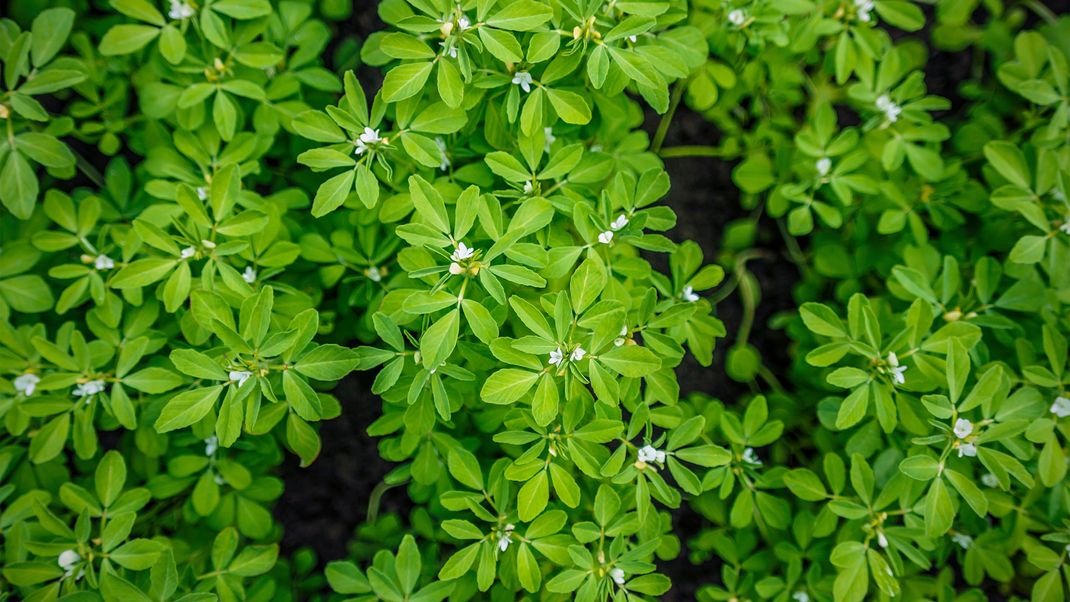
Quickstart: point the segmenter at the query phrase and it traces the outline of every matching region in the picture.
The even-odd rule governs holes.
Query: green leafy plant
[[[275,600],[676,599],[679,585],[693,585],[696,600],[860,601],[869,598],[1061,601],[1070,589],[1067,472],[1070,304],[1069,22],[1038,2],[1011,3],[805,0],[384,0],[373,6],[384,27],[360,39],[348,34],[356,3],[302,0],[111,0],[90,5],[18,7],[0,22],[0,418],[0,600]],[[288,550],[272,508],[287,485],[277,476],[288,455],[305,468],[321,455],[320,424],[351,410],[347,388],[369,381],[375,418],[366,431],[392,469],[375,489],[346,559]],[[671,162],[683,156],[728,163],[742,207],[708,207],[733,214],[714,257],[672,231],[691,216],[672,209]],[[929,74],[934,51],[971,54],[974,66],[953,89]],[[674,120],[690,109],[719,133],[709,144],[673,146]],[[760,271],[772,244],[797,271],[799,282],[772,290]],[[739,390],[697,392],[679,375],[697,365],[706,375],[722,369]],[[711,564],[697,584],[674,584],[673,558]],[[403,488],[413,507],[406,515],[378,512],[388,488]],[[779,293],[790,309],[762,321],[761,303]],[[716,316],[722,303],[738,304],[741,316],[725,324]],[[732,343],[722,359],[714,344],[727,336]]]

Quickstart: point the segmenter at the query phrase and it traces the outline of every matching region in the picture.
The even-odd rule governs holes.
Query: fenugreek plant
[[[758,452],[795,466],[770,480],[795,509],[787,520],[776,507],[756,508],[757,529],[740,533],[739,506],[750,502],[723,491],[704,494],[695,504],[712,523],[691,545],[726,559],[719,583],[700,591],[700,599],[967,599],[1064,600],[1068,587],[1067,423],[1070,383],[1067,378],[1070,227],[1066,99],[1070,83],[1064,39],[1070,23],[1036,2],[980,11],[977,2],[937,2],[931,43],[943,51],[971,50],[976,68],[953,93],[959,106],[926,92],[927,38],[889,35],[889,29],[918,31],[926,18],[912,3],[879,1],[833,3],[697,2],[690,21],[705,31],[712,51],[706,65],[680,88],[680,96],[727,134],[716,146],[663,148],[664,157],[694,154],[741,159],[733,173],[743,204],[778,218],[788,254],[799,267],[798,316],[781,321],[797,343],[787,392],[772,380],[770,414],[785,420],[785,442]],[[1034,10],[1043,23],[1036,31],[1022,30],[1030,15]]]
[[[1067,468],[1070,304],[1070,22],[1037,3],[936,2],[935,12],[908,1],[383,0],[376,5],[312,0],[113,0],[70,8],[18,9],[0,22],[0,416],[0,600],[620,600],[679,599],[665,563],[681,554],[709,564],[696,595],[701,600],[1063,600],[1070,588]],[[366,432],[393,468],[381,487],[403,487],[414,509],[402,518],[371,510],[344,559],[280,554],[282,531],[271,510],[285,487],[277,468],[290,453],[305,467],[320,455],[319,424],[348,410],[330,391],[352,370],[371,371],[375,419]],[[679,216],[665,204],[672,185],[662,163],[687,154],[734,162],[733,179],[751,216],[730,225],[718,258],[671,234]],[[748,267],[758,232],[772,224],[799,272],[795,310],[767,324],[753,323],[759,283]],[[735,400],[718,391],[683,396],[676,370],[689,361],[713,371],[715,341],[729,338],[725,371],[755,393]],[[930,39],[944,53],[970,51],[974,70],[953,90],[926,88]],[[721,134],[716,146],[668,147],[665,136],[684,107],[701,112]],[[749,337],[765,328],[784,328],[793,341],[790,364],[776,371]],[[374,8],[385,27],[361,40],[347,38],[349,14]],[[739,332],[728,332],[714,314],[717,301],[739,294],[745,315]],[[674,515],[694,510],[704,522],[697,532],[674,531]],[[662,114],[652,137],[640,126]]]

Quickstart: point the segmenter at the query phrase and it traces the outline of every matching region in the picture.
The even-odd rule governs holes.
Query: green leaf
[[[321,217],[337,209],[346,199],[352,191],[356,175],[354,170],[347,170],[323,182],[319,187],[313,200],[312,213],[313,217]]]
[[[924,510],[926,536],[933,538],[941,536],[951,528],[955,515],[954,507],[946,486],[942,478],[936,478],[932,483],[926,496]]]
[[[547,95],[555,111],[565,123],[582,125],[591,121],[591,110],[584,98],[578,94],[569,91],[546,88]]]
[[[333,344],[319,345],[300,358],[294,367],[300,374],[317,380],[328,381],[337,381],[356,368],[360,357],[351,349]]]
[[[278,554],[278,544],[258,545],[245,547],[230,563],[227,568],[227,572],[244,577],[249,577],[264,574],[274,567]]]
[[[526,394],[539,378],[539,373],[510,368],[494,371],[482,386],[480,396],[483,401],[493,404],[509,404],[514,403]]]
[[[612,349],[597,358],[602,364],[626,377],[642,377],[651,375],[661,367],[661,362],[657,355],[645,347],[634,345],[623,345]]]
[[[205,417],[214,407],[223,386],[219,385],[187,391],[174,396],[164,407],[154,425],[157,432],[162,433],[189,426]]]
[[[1028,190],[1031,189],[1029,167],[1023,154],[1016,145],[1006,141],[991,141],[984,146],[984,155],[995,169],[1012,184]]]
[[[581,313],[597,299],[606,285],[607,275],[601,260],[589,256],[574,272],[570,281],[570,293],[573,303],[573,307],[576,313]]]
[[[110,553],[109,558],[114,562],[125,568],[133,570],[144,570],[151,567],[156,561],[163,548],[162,544],[146,539],[134,539],[124,544]]]
[[[549,484],[546,470],[540,470],[534,477],[530,479],[522,486],[517,495],[518,514],[521,521],[530,522],[544,510],[548,501],[549,491]]]
[[[101,54],[111,56],[129,54],[141,49],[159,35],[160,29],[154,26],[131,24],[120,24],[109,29],[101,41],[99,47]]]
[[[951,484],[978,516],[982,517],[986,516],[988,507],[988,501],[984,494],[970,478],[963,474],[951,469],[947,469],[943,473]]]
[[[112,449],[105,454],[98,464],[95,474],[95,487],[98,499],[105,508],[110,507],[122,491],[126,480],[126,465],[120,453]]]
[[[874,4],[879,17],[890,24],[906,31],[917,31],[925,25],[925,18],[921,9],[913,3],[906,0],[880,0]]]
[[[869,387],[864,384],[853,389],[841,405],[837,414],[835,426],[838,429],[842,430],[855,425],[865,417],[867,411],[869,398]]]
[[[516,0],[505,5],[503,9],[492,15],[487,20],[487,24],[493,27],[515,31],[530,31],[550,20],[554,11],[548,6],[533,0]]]
[[[0,171],[0,201],[17,219],[28,219],[32,213],[39,189],[38,179],[28,161],[18,152],[10,152],[6,161]]]
[[[800,315],[807,328],[817,334],[829,337],[838,338],[846,336],[846,332],[843,324],[839,317],[827,306],[817,303],[804,303],[800,308]]]
[[[448,468],[451,475],[459,482],[468,487],[477,491],[483,491],[483,478],[481,469],[478,461],[474,455],[462,448],[456,447],[450,450],[448,457]]]
[[[192,349],[176,349],[171,352],[170,359],[177,369],[183,373],[194,378],[221,381],[225,381],[229,379],[227,372],[220,366],[219,362],[200,352]]]
[[[371,587],[367,579],[352,562],[344,561],[333,561],[328,563],[325,569],[325,575],[330,586],[335,592],[348,595],[370,593]]]
[[[385,77],[382,89],[383,100],[390,103],[396,103],[414,96],[421,92],[434,66],[434,62],[419,62],[399,65],[390,70]]]
[[[934,479],[940,472],[940,468],[939,463],[936,459],[926,455],[914,455],[906,458],[899,463],[899,468],[902,473],[916,480],[927,481]]]
[[[806,501],[819,501],[825,498],[827,495],[823,484],[820,479],[813,471],[803,468],[798,468],[785,473],[783,478],[784,483],[795,496]]]
[[[30,159],[44,166],[54,168],[68,168],[74,166],[75,160],[73,155],[66,145],[53,136],[47,134],[35,132],[26,132],[16,136],[16,147]]]
[[[29,447],[29,456],[34,463],[39,464],[55,458],[64,449],[70,428],[71,414],[64,413],[47,422],[31,439]]]

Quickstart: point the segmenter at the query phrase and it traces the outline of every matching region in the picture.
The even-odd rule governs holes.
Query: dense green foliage
[[[664,564],[687,548],[692,561],[709,563],[700,600],[985,600],[988,591],[1018,600],[1059,601],[1070,591],[1070,491],[1066,483],[1070,406],[1070,23],[1038,4],[940,0],[928,15],[907,0],[464,0],[384,0],[375,7],[386,28],[360,40],[346,35],[349,2],[298,0],[121,0],[41,3],[0,19],[0,203],[0,600],[475,600],[639,600],[671,595]],[[320,453],[319,423],[345,411],[330,389],[352,370],[373,370],[378,419],[367,430],[394,468],[384,486],[404,486],[415,507],[410,516],[368,517],[345,560],[278,555],[282,528],[270,512],[284,488],[277,468],[290,452],[308,466]],[[671,186],[662,161],[691,154],[730,161],[748,218],[729,225],[719,258],[667,237],[679,217],[662,203]],[[796,309],[767,324],[753,324],[761,286],[747,267],[757,235],[772,222],[799,271]],[[754,392],[740,400],[681,395],[676,370],[686,360],[710,367],[717,338],[730,339],[725,371]],[[951,101],[926,91],[927,18],[934,46],[947,54],[970,52],[975,68]],[[683,105],[703,114],[722,134],[717,146],[663,147],[666,132]],[[748,336],[765,328],[784,328],[793,341],[790,367],[767,366]],[[746,315],[734,333],[713,316],[716,303],[738,294]],[[672,514],[686,504],[705,518],[701,533],[674,533]],[[647,113],[664,114],[653,140],[640,128]],[[357,67],[381,73],[381,86],[358,81]]]

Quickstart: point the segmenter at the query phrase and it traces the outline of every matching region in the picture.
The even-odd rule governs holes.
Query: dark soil
[[[342,406],[342,414],[338,418],[320,423],[321,451],[319,458],[308,467],[301,468],[295,455],[289,453],[280,471],[286,486],[283,494],[275,507],[275,517],[285,527],[281,546],[284,553],[289,554],[301,548],[311,548],[321,562],[347,557],[347,545],[366,516],[371,492],[394,466],[380,457],[376,440],[366,434],[367,427],[380,416],[381,400],[371,392],[374,373],[353,373],[339,384],[334,392]],[[384,493],[380,506],[380,513],[394,512],[405,516],[412,505],[404,488],[393,488]]]

